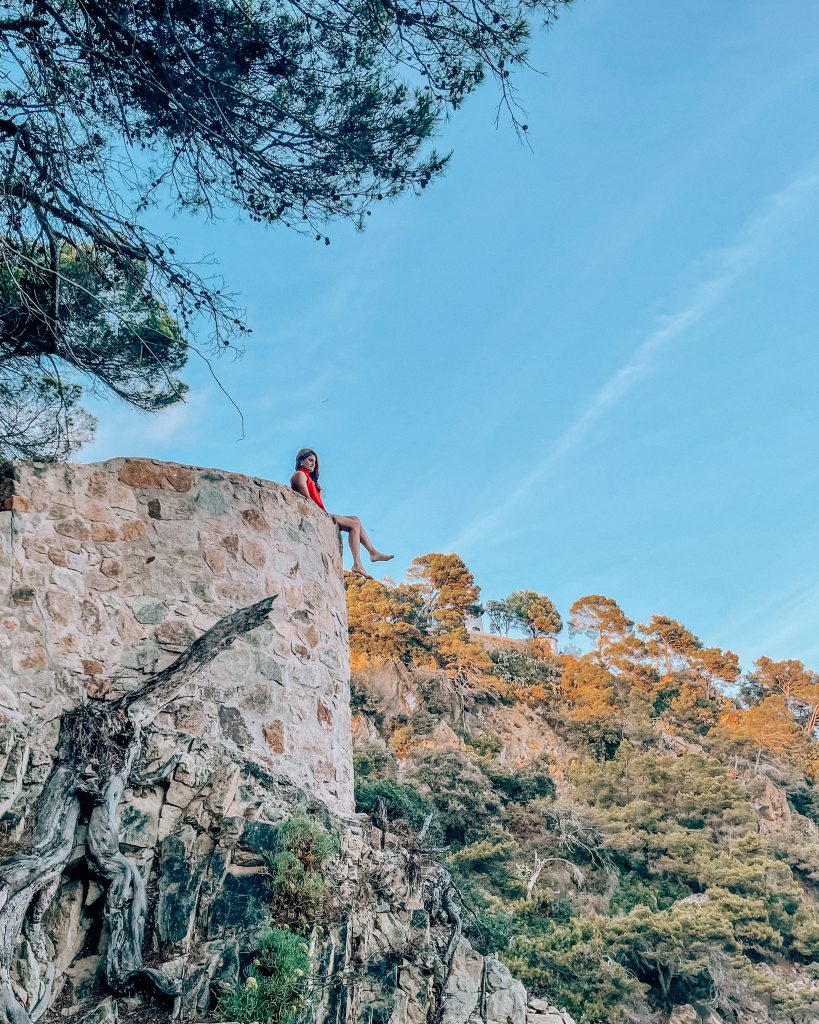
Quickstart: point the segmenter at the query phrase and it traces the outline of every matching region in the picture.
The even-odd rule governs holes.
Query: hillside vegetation
[[[421,832],[424,844],[449,866],[463,899],[465,930],[482,952],[496,951],[533,993],[568,1009],[577,1021],[598,1024],[645,1021],[774,1022],[805,1024],[819,1020],[819,743],[819,676],[798,661],[761,658],[743,674],[736,654],[706,645],[681,623],[658,614],[638,626],[606,595],[583,596],[568,609],[568,633],[582,642],[558,652],[553,638],[564,629],[559,611],[545,595],[525,590],[483,606],[494,635],[470,634],[464,624],[480,607],[480,591],[458,555],[430,554],[414,561],[406,583],[395,586],[347,575],[358,808],[389,819],[394,830]]]

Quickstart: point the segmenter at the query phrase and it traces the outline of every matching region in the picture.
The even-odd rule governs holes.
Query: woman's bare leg
[[[360,561],[360,547],[363,546],[368,552],[373,562],[390,560],[393,556],[379,551],[372,543],[357,516],[337,516],[333,517],[336,523],[341,530],[348,533],[348,542],[353,558],[353,571],[368,578],[369,576]]]

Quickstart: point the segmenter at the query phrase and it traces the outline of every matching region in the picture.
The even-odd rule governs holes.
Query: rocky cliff
[[[100,1024],[134,1016],[230,1019],[227,1009],[244,1008],[245,1020],[289,1020],[524,1024],[527,1010],[524,989],[497,959],[480,956],[462,936],[463,909],[450,877],[423,842],[353,813],[347,634],[338,537],[330,522],[285,488],[245,476],[137,459],[87,466],[6,466],[0,488],[0,564],[3,679],[0,683],[0,796],[4,857],[0,866],[0,1015],[18,1024],[52,1015]],[[264,960],[273,939],[307,961],[284,977],[284,955]],[[529,1009],[537,1024],[556,1024],[563,1019],[543,1003]],[[324,836],[325,858],[319,862],[304,836]]]

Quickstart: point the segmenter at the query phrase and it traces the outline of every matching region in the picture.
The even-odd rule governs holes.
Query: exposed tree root
[[[440,867],[436,880],[430,888],[428,905],[431,917],[445,915],[450,925],[450,935],[443,958],[443,972],[433,985],[435,997],[428,1016],[430,1024],[441,1024],[446,1007],[445,994],[447,984],[452,974],[455,955],[462,936],[462,916],[457,892],[449,872]]]
[[[108,884],[104,915],[111,935],[105,961],[106,982],[113,993],[125,992],[136,980],[144,980],[174,1001],[174,1014],[179,1013],[181,981],[144,965],[141,954],[147,917],[146,887],[134,862],[120,851],[118,837],[118,809],[123,794],[129,786],[151,785],[169,776],[180,759],[177,754],[153,774],[135,770],[142,751],[143,731],[191,678],[234,640],[264,622],[275,598],[270,597],[221,619],[172,664],[134,692],[113,701],[93,700],[63,715],[56,761],[38,802],[32,840],[27,850],[0,862],[0,1024],[34,1024],[48,1008],[55,972],[48,960],[42,924],[73,848],[81,795],[92,800],[85,851],[90,868]],[[40,991],[28,1011],[15,996],[10,976],[15,949],[23,930],[43,973]]]

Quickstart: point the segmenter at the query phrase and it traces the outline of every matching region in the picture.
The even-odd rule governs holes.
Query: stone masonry
[[[283,776],[346,817],[353,811],[347,632],[339,539],[330,519],[286,487],[238,474],[134,458],[122,458],[91,465],[5,465],[0,487],[0,722],[27,723],[33,763],[46,760],[54,749],[61,712],[89,695],[100,697],[122,693],[169,664],[220,617],[273,593],[277,597],[268,623],[232,645],[196,677],[195,683],[169,706],[156,725],[205,740],[232,745],[268,772]]]

